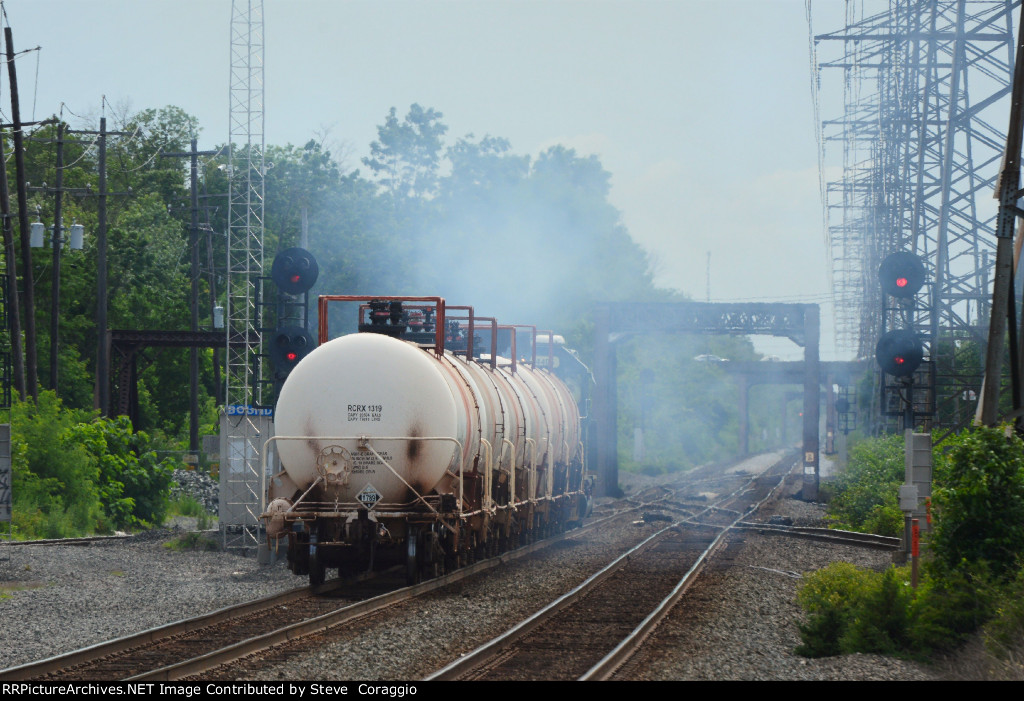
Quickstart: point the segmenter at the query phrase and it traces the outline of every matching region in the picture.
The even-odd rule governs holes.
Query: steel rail
[[[833,529],[811,527],[791,526],[746,522],[741,522],[735,526],[736,529],[756,532],[760,534],[774,534],[826,542],[878,549],[893,550],[900,549],[902,542],[900,538],[875,534]]]
[[[340,608],[326,614],[292,624],[197,657],[127,678],[123,681],[173,681],[200,674],[236,660],[280,644],[306,636],[316,634],[445,587],[471,576],[513,561],[590,530],[607,521],[621,516],[624,512],[617,512],[580,528],[565,532],[458,569],[443,576],[390,592]]]
[[[454,680],[511,645],[548,620],[551,616],[579,600],[592,589],[620,569],[631,557],[641,553],[674,528],[674,524],[660,530],[643,540],[577,586],[564,594],[502,634],[467,654],[457,659],[445,667],[424,678],[424,681],[441,681]]]
[[[314,593],[307,587],[300,587],[259,599],[222,608],[194,618],[184,619],[149,629],[144,631],[33,662],[6,669],[0,671],[0,681],[28,680],[73,666],[81,665],[106,656],[159,641],[224,621],[260,611],[307,597]],[[328,591],[352,581],[336,580],[321,587],[316,593]]]
[[[284,641],[311,634],[448,585],[472,575],[512,561],[591,530],[609,521],[678,496],[677,491],[665,486],[659,486],[665,492],[656,498],[622,509],[617,509],[580,527],[516,549],[460,569],[447,575],[342,608],[334,612],[300,622],[192,659],[139,675],[131,679],[157,679],[172,680],[199,673]],[[174,622],[63,654],[1,670],[0,680],[7,681],[34,679],[54,672],[88,663],[103,657],[150,644],[249,614],[268,609],[316,594],[324,594],[345,586],[374,578],[375,573],[364,573],[351,577],[333,580],[315,588],[300,587],[252,601],[230,606],[199,616]],[[413,594],[383,604],[385,598],[393,595],[399,597],[415,589]],[[344,619],[329,624],[328,617],[336,615]],[[51,544],[69,544],[66,539]]]
[[[576,587],[551,602],[527,618],[495,638],[424,678],[424,681],[441,681],[457,679],[471,670],[480,666],[527,635],[560,611],[578,601],[622,567],[632,558],[644,551],[671,531],[675,531],[683,524],[694,519],[684,519],[659,530],[624,553]],[[705,507],[701,513],[717,509],[718,505],[732,499],[749,488],[760,475],[752,475],[740,486],[720,499],[716,504]],[[785,479],[788,470],[766,497],[737,517],[735,523],[772,496]],[[721,533],[697,560],[699,564],[721,540]],[[768,469],[791,459],[787,456]]]
[[[324,594],[348,585],[371,579],[374,574],[364,573],[357,576],[333,580],[313,589],[303,586],[256,600],[226,607],[194,618],[184,619],[119,638],[40,660],[0,670],[0,681],[14,681],[33,679],[67,668],[80,665],[136,647],[147,645],[235,618],[292,602],[314,594]],[[514,560],[590,530],[627,513],[656,504],[669,495],[663,495],[657,499],[634,507],[619,510],[590,522],[581,527],[496,556],[435,579],[414,586],[416,596],[455,582],[462,578]],[[216,666],[260,650],[252,641],[266,640],[264,647],[330,627],[325,625],[300,633],[304,621],[205,655],[141,675],[132,679],[154,678],[168,680],[199,673],[194,670],[178,676],[171,676],[175,667],[185,668],[194,662],[193,669],[198,670],[204,663],[195,660],[217,660]],[[338,611],[357,611],[357,607],[381,598],[376,597]],[[346,620],[371,613],[383,605],[353,615]],[[393,593],[408,591],[408,586]],[[291,631],[276,637],[280,631]],[[158,673],[163,676],[148,677]]]
[[[779,477],[776,485],[761,499],[749,507],[730,524],[724,527],[672,590],[662,601],[640,624],[609,653],[580,677],[579,681],[607,680],[635,653],[677,602],[686,592],[702,571],[712,555],[725,543],[725,538],[741,520],[744,516],[755,511],[775,495],[784,482],[789,471]]]
[[[58,545],[81,546],[89,545],[94,543],[115,542],[124,541],[135,536],[131,534],[125,534],[123,535],[88,536],[69,538],[26,540],[12,540],[0,539],[0,547],[11,546],[22,546],[26,545],[49,546]]]

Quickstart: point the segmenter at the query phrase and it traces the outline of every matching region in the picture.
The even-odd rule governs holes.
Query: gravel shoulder
[[[729,569],[710,567],[658,629],[652,642],[659,651],[633,666],[632,680],[857,680],[941,680],[939,671],[910,661],[878,655],[858,654],[808,660],[792,652],[801,643],[797,625],[803,614],[795,599],[801,574],[815,570],[837,560],[880,571],[892,563],[889,552],[768,535],[744,533]],[[808,525],[820,525],[821,507],[789,498],[778,501],[773,512]]]
[[[259,565],[255,558],[220,552],[171,550],[163,546],[182,531],[163,529],[126,539],[75,546],[0,545],[0,669],[24,664],[295,587],[301,584],[282,563],[273,566]]]

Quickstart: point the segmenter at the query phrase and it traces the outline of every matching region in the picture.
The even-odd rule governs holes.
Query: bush
[[[799,626],[803,644],[796,649],[797,654],[809,657],[820,657],[836,655],[842,652],[840,642],[868,586],[872,573],[845,562],[836,562],[820,570],[809,574],[798,590],[797,599],[802,608],[810,614],[809,621]]]
[[[19,538],[57,538],[109,531],[115,528],[134,528],[162,522],[166,510],[173,469],[170,461],[158,462],[146,434],[133,432],[128,418],[98,419],[93,413],[65,408],[52,391],[40,392],[38,403],[15,401],[12,407],[13,528]]]
[[[847,628],[839,640],[840,647],[843,652],[854,652],[896,654],[906,650],[911,636],[909,629],[910,620],[909,607],[911,599],[909,573],[905,569],[898,572],[895,567],[889,567],[882,575],[871,577],[861,594]]]
[[[219,544],[215,540],[196,532],[190,532],[179,536],[165,543],[164,547],[169,550],[178,551],[215,551],[219,550]]]
[[[1018,558],[1024,550],[1024,443],[1014,432],[995,428],[977,427],[972,431],[963,433],[950,441],[951,449],[936,462],[936,485],[932,499],[935,521],[932,548],[938,562],[950,570],[985,562],[995,577],[1012,577],[1018,565]]]
[[[902,536],[904,519],[898,503],[898,490],[905,477],[904,438],[898,434],[881,438],[863,440],[852,447],[847,467],[831,486],[832,497],[829,503],[829,517],[836,526],[846,529],[892,536]]]
[[[910,615],[912,622],[910,648],[922,654],[929,654],[935,651],[951,650],[962,643],[991,617],[995,611],[994,604],[1000,597],[998,586],[993,582],[984,567],[977,567],[972,570],[961,568],[952,571],[930,566],[920,582],[914,598],[910,605]]]
[[[38,403],[15,400],[11,406],[12,448],[13,526],[19,537],[64,537],[92,532],[103,513],[97,488],[98,472],[94,463],[78,447],[65,444],[62,439],[65,433],[78,422],[91,420],[92,415],[88,412],[66,409],[52,391],[40,392]]]
[[[1014,579],[1008,583],[1005,589],[995,600],[993,618],[984,626],[986,648],[999,660],[1005,660],[1014,655],[1020,656],[1024,649],[1024,568],[1018,570]]]
[[[177,515],[193,517],[198,517],[206,513],[204,506],[194,497],[185,493],[169,503],[168,515]]]
[[[892,654],[904,651],[912,637],[910,611],[909,571],[891,567],[881,574],[839,561],[809,575],[798,593],[798,602],[810,614],[809,621],[799,626],[802,642],[795,653],[809,657],[820,657],[853,652]]]
[[[98,466],[100,499],[105,512],[118,528],[146,527],[162,523],[167,511],[174,466],[173,460],[158,461],[147,434],[133,431],[129,419],[123,415],[113,419],[98,419],[90,423],[78,424],[67,432],[65,440],[69,445],[81,445]]]
[[[909,589],[907,570],[891,568],[881,575],[840,562],[808,576],[797,597],[809,618],[800,628],[803,643],[796,652],[810,657],[855,652],[871,652],[922,657],[960,645],[984,626],[986,642],[993,652],[1010,656],[1024,649],[1024,575],[1019,557],[1024,550],[1024,441],[1006,429],[976,428],[951,440],[946,454],[937,458],[932,502],[934,529],[930,541],[930,561],[925,563],[917,590]],[[893,436],[859,447],[848,472],[837,485],[837,494],[832,503],[837,520],[844,517],[849,527],[886,523],[891,504],[877,497],[880,490],[891,493],[893,506],[902,476],[902,438]]]

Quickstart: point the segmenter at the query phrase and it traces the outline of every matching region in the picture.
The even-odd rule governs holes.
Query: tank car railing
[[[516,504],[516,493],[515,488],[516,484],[515,471],[516,473],[515,462],[515,446],[513,442],[503,437],[502,442],[502,449],[499,453],[498,463],[499,471],[501,467],[502,456],[504,455],[504,447],[507,445],[510,451],[510,467],[509,471],[510,479],[510,490],[508,503],[497,508],[514,508]]]
[[[553,499],[554,489],[554,451],[551,445],[550,439],[547,439],[547,481],[545,498],[549,500]]]
[[[581,440],[578,444],[578,451],[581,461],[579,492],[584,492],[587,473],[586,466],[584,461],[585,453],[583,442]],[[569,463],[571,466],[571,461]]]
[[[345,295],[321,295],[318,299],[318,311],[319,323],[318,343],[322,345],[329,340],[328,319],[328,303],[333,302],[368,302],[376,300],[386,301],[415,302],[423,302],[432,303],[435,307],[435,338],[434,351],[439,356],[444,354],[445,327],[445,299],[440,297],[387,296]]]
[[[355,441],[360,449],[368,450],[417,497],[412,503],[421,502],[436,515],[440,516],[439,512],[392,467],[370,444],[370,440],[385,441],[441,441],[453,443],[453,459],[462,452],[462,445],[457,439],[445,436],[427,437],[399,436],[359,436],[273,436],[264,443],[261,459],[261,491],[261,512],[266,515],[267,473],[266,459],[271,442],[290,440],[295,441],[329,441],[334,442]],[[463,518],[464,478],[462,465],[460,460],[459,477],[459,497],[457,501],[458,517]],[[285,513],[292,512],[299,504],[303,503],[303,499],[324,477],[319,475],[314,482]],[[359,502],[354,503],[370,511],[376,510],[379,505],[385,507],[406,506],[378,502],[369,507]],[[442,521],[444,527],[452,528]]]
[[[525,440],[531,452],[530,463],[530,469],[528,473],[527,494],[527,502],[531,503],[536,503],[536,483],[537,479],[536,470],[536,461],[537,449],[536,440],[527,437]]]
[[[481,445],[486,449],[484,491],[483,498],[481,503],[483,511],[494,514],[492,491],[493,481],[493,448],[490,442],[485,439],[481,438]]]

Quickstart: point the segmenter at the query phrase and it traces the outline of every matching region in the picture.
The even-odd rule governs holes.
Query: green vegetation
[[[938,517],[932,541],[932,548],[938,564],[947,569],[983,562],[996,578],[1004,578],[1018,568],[1024,548],[1024,442],[1016,433],[993,429],[978,429],[959,438],[937,464],[935,479],[938,486],[932,500]]]
[[[902,535],[904,518],[898,503],[898,490],[905,477],[904,441],[903,435],[891,435],[876,439],[861,440],[850,447],[848,463],[842,474],[827,487],[831,495],[829,502],[829,517],[835,527],[843,529],[898,537]]]
[[[881,574],[840,562],[807,576],[797,597],[809,617],[800,627],[803,643],[796,652],[813,657],[855,652],[878,653],[923,658],[954,648],[980,631],[992,656],[1004,658],[1024,652],[1024,569],[1020,555],[1024,547],[1024,443],[1014,432],[1002,429],[977,428],[951,439],[942,454],[937,451],[933,495],[934,530],[930,537],[917,590],[910,588],[910,569],[891,567]],[[850,526],[880,523],[876,513],[891,506],[881,494],[872,506],[870,480],[878,479],[877,489],[895,489],[891,482],[898,461],[902,476],[902,454],[895,454],[903,438],[889,437],[858,445],[856,473],[837,486],[834,511],[843,515],[836,520]]]
[[[158,462],[146,433],[133,432],[127,418],[103,419],[90,412],[66,408],[53,392],[40,392],[38,404],[28,401],[16,401],[12,407],[13,529],[18,538],[49,538],[68,537],[89,533],[108,533],[116,529],[138,529],[161,523],[166,512],[173,465],[168,461]]]
[[[213,517],[198,500],[191,496],[186,494],[170,501],[167,512],[167,517],[178,516],[184,516],[197,518],[196,528],[199,530],[206,530],[210,527]]]
[[[208,515],[203,506],[199,501],[190,495],[185,494],[169,502],[168,507],[168,516],[173,516],[178,515],[192,517],[199,517],[205,514]]]

